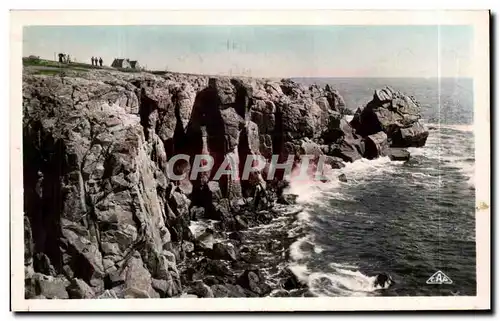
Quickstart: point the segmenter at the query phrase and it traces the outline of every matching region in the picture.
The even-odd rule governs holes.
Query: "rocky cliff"
[[[282,195],[283,183],[280,178],[267,182],[264,198],[259,193],[262,177],[242,182],[227,175],[213,181],[214,171],[179,182],[168,179],[168,160],[178,154],[197,155],[205,152],[213,156],[216,169],[230,152],[244,160],[246,155],[279,156],[280,161],[303,154],[327,155],[328,165],[340,167],[345,162],[388,155],[402,155],[391,151],[391,147],[423,146],[428,134],[421,124],[419,104],[411,98],[390,88],[378,90],[363,110],[358,110],[350,123],[344,116],[350,112],[339,93],[330,87],[304,86],[289,80],[274,81],[261,79],[212,77],[174,74],[123,73],[105,70],[51,75],[42,75],[25,70],[23,77],[23,123],[25,266],[25,293],[27,298],[148,298],[175,297],[187,293],[198,296],[265,296],[271,291],[259,270],[251,265],[242,265],[232,270],[227,268],[242,256],[232,243],[240,237],[237,232],[268,221],[277,215],[272,209],[273,202],[289,203],[290,199]],[[197,236],[190,228],[191,221],[209,218],[217,222],[214,229],[207,229]],[[190,162],[178,162],[173,171],[181,173],[191,166]],[[284,284],[298,286],[291,275]]]

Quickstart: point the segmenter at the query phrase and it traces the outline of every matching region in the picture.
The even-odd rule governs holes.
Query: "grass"
[[[33,74],[38,75],[50,75],[54,76],[56,75],[60,75],[64,72],[62,70],[58,69],[38,69],[40,70],[36,70]]]
[[[134,73],[145,72],[151,72],[149,71],[140,69],[120,68],[116,68],[105,66],[101,67],[92,65],[87,63],[73,62],[69,63],[61,63],[57,61],[48,60],[42,59],[35,57],[23,57],[23,67],[40,67],[43,69],[38,69],[33,71],[34,74],[38,74],[53,75],[60,73],[64,70],[84,72],[94,69],[115,70],[122,72]],[[165,71],[155,71],[154,74],[165,74]]]
[[[36,58],[27,57],[23,57],[23,66],[28,67],[26,66],[47,67],[64,68],[80,70],[101,69],[115,69],[113,68],[104,66],[102,67],[94,66],[90,64],[86,63],[75,62],[67,63],[61,63],[57,61],[48,60]]]

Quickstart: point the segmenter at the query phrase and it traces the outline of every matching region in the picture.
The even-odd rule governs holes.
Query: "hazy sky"
[[[54,53],[63,52],[80,61],[89,63],[92,55],[103,57],[104,65],[110,65],[113,59],[120,57],[138,61],[149,69],[212,74],[226,74],[271,77],[411,77],[472,77],[473,31],[471,26],[333,26],[33,26],[24,28],[23,45],[23,55],[38,55],[43,58],[54,59]]]

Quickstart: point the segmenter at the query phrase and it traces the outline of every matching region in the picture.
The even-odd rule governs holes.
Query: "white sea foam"
[[[309,251],[304,250],[303,247],[304,245],[309,244],[309,236],[305,236],[298,239],[293,243],[291,244],[290,249],[290,255],[293,260],[298,261],[303,259],[309,256],[311,254],[307,252]]]
[[[311,217],[311,215],[306,211],[301,211],[297,216],[297,220],[300,222],[309,222]]]
[[[375,276],[371,277],[365,275],[358,271],[354,271],[338,269],[335,273],[327,273],[321,272],[311,273],[308,278],[308,285],[311,292],[318,296],[366,296],[378,289],[374,286]]]
[[[329,266],[334,270],[331,272],[311,272],[307,266],[302,264],[293,263],[288,266],[295,275],[299,281],[307,284],[311,292],[317,296],[365,296],[381,288],[374,285],[376,277],[365,275],[358,270],[358,267],[351,265],[344,265],[332,262]]]
[[[342,193],[342,184],[356,185],[360,183],[370,176],[391,173],[395,171],[398,166],[405,162],[392,161],[387,157],[381,157],[374,160],[361,159],[351,163],[346,163],[344,168],[340,169],[334,169],[330,170],[327,176],[330,181],[324,182],[312,180],[308,181],[292,181],[290,186],[286,192],[298,195],[297,202],[310,205],[314,204],[321,205],[325,198],[348,199],[347,195]],[[345,174],[348,181],[347,183],[340,182],[338,178],[339,174]]]
[[[309,278],[310,272],[306,265],[293,263],[288,266],[290,270],[297,278],[300,282],[307,283]]]
[[[450,129],[465,132],[473,132],[474,128],[474,125],[472,124],[444,124],[436,123],[438,124],[430,123],[426,125],[429,129],[429,127]]]

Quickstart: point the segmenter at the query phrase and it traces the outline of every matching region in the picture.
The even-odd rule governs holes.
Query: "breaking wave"
[[[288,266],[300,281],[307,285],[311,293],[316,296],[367,296],[380,295],[384,289],[375,285],[376,274],[383,271],[380,267],[371,269],[361,268],[359,264],[343,260],[346,252],[350,253],[350,249],[345,249],[343,254],[333,252],[329,242],[342,240],[341,236],[327,236],[339,232],[337,228],[352,229],[360,229],[358,233],[362,235],[373,229],[378,229],[380,219],[372,218],[371,203],[377,203],[377,211],[383,211],[383,206],[391,206],[391,195],[389,191],[378,194],[372,190],[367,194],[365,201],[369,207],[356,210],[361,206],[358,191],[363,191],[369,183],[384,189],[392,183],[395,189],[403,185],[410,189],[441,189],[443,192],[434,198],[424,199],[415,198],[414,210],[428,208],[432,213],[430,202],[436,201],[435,205],[442,210],[454,202],[442,198],[446,195],[445,189],[456,189],[453,184],[460,184],[456,175],[463,175],[462,182],[474,187],[474,159],[473,146],[469,143],[472,139],[472,125],[442,125],[431,131],[426,147],[420,148],[408,148],[412,157],[409,162],[393,162],[387,156],[372,160],[363,159],[347,164],[342,169],[329,169],[326,182],[310,181],[306,183],[293,180],[287,192],[298,195],[297,202],[305,209],[297,214],[297,220],[289,231],[289,235],[298,237],[290,246],[290,262]],[[360,212],[357,225],[348,226],[352,222],[343,217],[356,217]],[[414,223],[410,220],[402,225],[415,226],[421,222]],[[341,174],[345,175],[347,182],[338,179]],[[348,248],[352,240],[346,240]],[[351,251],[357,251],[354,246]],[[332,220],[339,221],[332,224]],[[407,215],[413,215],[411,211]]]

